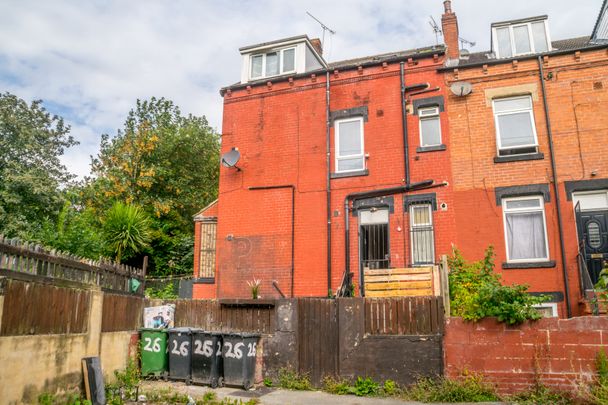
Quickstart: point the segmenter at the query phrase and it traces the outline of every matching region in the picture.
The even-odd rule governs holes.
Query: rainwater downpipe
[[[330,112],[330,74],[328,70],[326,73],[326,173],[326,203],[327,225],[327,283],[327,287],[328,295],[330,295],[331,287],[331,184],[330,180],[331,174],[330,134],[331,117]]]
[[[558,181],[558,177],[555,159],[554,146],[553,142],[551,124],[550,120],[548,103],[544,79],[544,71],[542,57],[538,55],[538,62],[545,117],[549,144],[551,165],[552,167],[553,183],[558,224],[558,230],[561,254],[562,267],[564,283],[566,308],[567,308],[567,317],[571,319],[572,313],[570,299],[570,291],[568,278],[566,254],[564,245],[563,226]]]
[[[277,185],[275,186],[267,186],[249,187],[249,191],[266,190],[281,189],[285,189],[290,188],[291,190],[292,203],[291,222],[291,267],[290,276],[291,280],[290,291],[291,298],[295,297],[294,296],[294,263],[295,241],[294,239],[295,235],[295,185]],[[273,287],[278,288],[275,281],[273,280]],[[282,296],[283,294],[279,291]]]
[[[406,92],[405,81],[405,75],[404,62],[400,62],[400,74],[401,96],[402,121],[403,133],[404,161],[404,170],[405,187],[409,186],[410,182],[409,157],[408,131],[407,124],[407,112],[405,92]]]

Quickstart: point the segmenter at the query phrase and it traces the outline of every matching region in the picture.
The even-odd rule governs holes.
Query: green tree
[[[37,232],[45,219],[56,220],[64,204],[60,187],[65,184],[73,177],[61,163],[59,157],[63,154],[65,149],[78,143],[69,135],[69,126],[65,125],[62,118],[48,113],[42,105],[42,101],[37,100],[28,105],[25,101],[10,93],[0,93],[0,232],[8,236],[16,236],[27,238]]]
[[[145,212],[137,206],[124,204],[121,202],[116,202],[108,212],[103,221],[103,232],[106,245],[115,256],[117,262],[135,255],[147,247],[152,237],[150,220]]]

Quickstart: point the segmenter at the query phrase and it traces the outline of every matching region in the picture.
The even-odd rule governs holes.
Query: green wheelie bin
[[[141,328],[140,332],[141,372],[142,376],[149,376],[166,377],[168,369],[167,342],[167,331],[160,329]]]

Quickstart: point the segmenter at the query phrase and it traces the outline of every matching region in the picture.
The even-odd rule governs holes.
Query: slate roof
[[[358,58],[328,63],[330,69],[342,69],[368,65],[373,64],[380,64],[384,62],[392,61],[401,59],[414,58],[421,56],[427,56],[435,53],[442,54],[445,50],[444,45],[438,45],[434,46],[429,46],[421,48],[417,48],[401,51],[392,52]]]

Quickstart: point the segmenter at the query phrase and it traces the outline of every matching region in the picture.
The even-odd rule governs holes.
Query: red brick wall
[[[556,389],[575,392],[579,383],[591,381],[596,374],[595,359],[600,349],[608,350],[608,317],[581,317],[568,319],[545,318],[535,322],[528,322],[519,326],[508,326],[493,319],[485,319],[477,323],[465,322],[460,318],[447,318],[444,341],[444,369],[446,377],[457,378],[465,371],[480,373],[489,381],[496,384],[499,391],[505,393],[519,392],[531,387],[537,377],[546,386]]]

